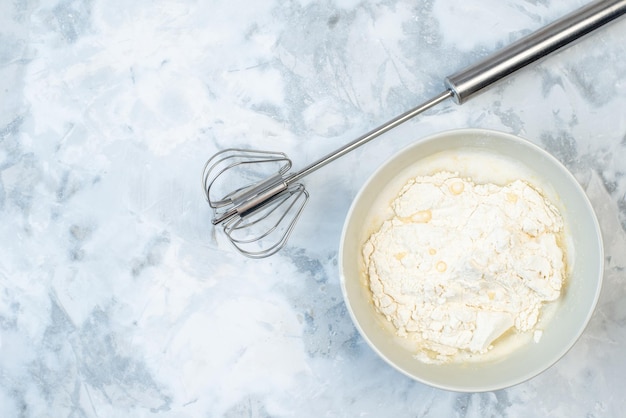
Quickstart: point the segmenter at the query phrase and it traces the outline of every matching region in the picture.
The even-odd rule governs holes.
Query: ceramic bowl
[[[601,288],[603,272],[603,247],[599,225],[591,205],[583,190],[572,174],[555,158],[539,147],[524,139],[506,133],[477,129],[465,129],[445,132],[420,140],[398,153],[381,166],[366,182],[351,205],[342,232],[339,254],[339,264],[342,289],[346,305],[353,320],[361,335],[378,355],[394,368],[416,380],[435,387],[459,392],[476,392],[497,390],[520,383],[541,373],[556,363],[576,342],[583,332],[595,308]],[[385,209],[408,179],[418,174],[424,175],[436,168],[431,162],[442,153],[464,155],[468,153],[484,153],[510,162],[523,170],[528,181],[542,188],[544,193],[560,211],[564,219],[568,268],[566,281],[560,300],[555,304],[551,317],[540,324],[542,331],[541,338],[536,342],[532,339],[499,356],[485,356],[484,360],[443,364],[427,364],[416,359],[414,354],[393,331],[390,325],[374,307],[362,256],[363,244],[389,214]],[[472,161],[462,161],[444,169],[454,169],[462,175],[479,176]],[[507,164],[500,174],[497,168],[489,174],[507,182]]]

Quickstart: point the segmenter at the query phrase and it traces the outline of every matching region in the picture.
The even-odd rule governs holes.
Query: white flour
[[[375,306],[394,326],[398,335],[417,341],[419,359],[430,362],[443,362],[451,360],[460,353],[485,353],[492,348],[494,341],[511,329],[521,332],[531,331],[537,324],[542,304],[559,299],[565,272],[564,255],[558,241],[564,224],[556,208],[533,187],[524,181],[516,180],[502,187],[494,184],[479,184],[446,171],[429,176],[419,176],[407,183],[392,203],[393,217],[383,223],[380,229],[372,235],[362,249]]]

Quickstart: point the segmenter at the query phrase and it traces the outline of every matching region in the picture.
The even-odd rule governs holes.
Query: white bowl
[[[445,132],[420,140],[395,155],[379,168],[364,185],[356,197],[348,213],[342,233],[339,256],[342,289],[346,305],[358,330],[374,351],[393,367],[412,378],[437,388],[463,392],[493,391],[518,384],[539,374],[554,364],[573,346],[584,330],[595,308],[601,288],[603,271],[603,247],[599,225],[591,205],[582,188],[568,170],[547,152],[525,140],[509,134],[481,129],[464,129]],[[531,340],[499,358],[472,362],[444,364],[426,364],[416,359],[413,352],[407,349],[374,307],[368,284],[361,250],[369,235],[377,229],[386,215],[381,215],[381,207],[389,203],[408,179],[422,172],[436,153],[469,150],[487,152],[506,159],[517,161],[530,174],[528,180],[540,187],[561,212],[564,220],[567,244],[568,278],[560,299],[551,318],[542,324],[543,335],[538,342]],[[455,166],[462,175],[473,176],[471,164]]]

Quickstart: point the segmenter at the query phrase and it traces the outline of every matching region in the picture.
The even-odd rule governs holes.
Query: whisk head
[[[251,258],[263,258],[278,252],[286,243],[308,199],[309,195],[302,184],[289,184],[284,176],[291,167],[291,160],[283,153],[278,152],[235,149],[227,149],[216,154],[206,162],[203,172],[202,181],[207,200],[214,212],[213,225],[221,224],[226,236],[239,252]]]

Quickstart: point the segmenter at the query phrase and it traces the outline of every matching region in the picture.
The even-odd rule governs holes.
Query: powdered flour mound
[[[453,361],[458,354],[483,354],[491,349],[495,340],[510,330],[524,332],[534,330],[543,304],[559,299],[565,275],[565,256],[560,244],[563,221],[557,209],[532,185],[522,180],[515,180],[503,186],[490,183],[479,184],[450,172],[442,171],[433,175],[416,177],[407,183],[392,203],[393,217],[385,221],[377,232],[373,233],[362,250],[375,306],[393,325],[399,336],[413,339],[419,348],[416,357],[427,362]]]

